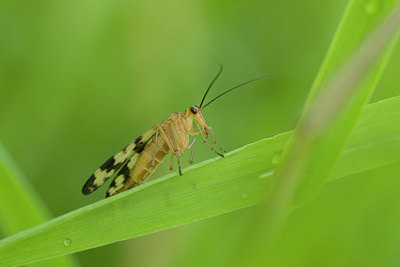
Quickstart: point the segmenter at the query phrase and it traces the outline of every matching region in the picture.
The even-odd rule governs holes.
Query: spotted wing
[[[136,154],[140,154],[146,145],[154,135],[156,131],[156,127],[152,128],[131,142],[125,147],[110,158],[97,169],[89,178],[86,182],[82,189],[82,193],[86,195],[93,192],[107,181],[111,177],[115,175],[118,177],[120,174],[124,174],[127,170],[128,164],[127,164],[132,158]]]
[[[128,160],[126,164],[121,168],[110,185],[107,191],[106,196],[107,197],[109,197],[118,193],[125,190],[121,190],[130,177],[130,172],[131,170],[134,166],[136,162],[137,154],[136,154]]]

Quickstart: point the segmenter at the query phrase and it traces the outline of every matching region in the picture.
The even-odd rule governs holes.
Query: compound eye
[[[193,114],[197,114],[197,107],[194,106],[190,108],[190,110]]]

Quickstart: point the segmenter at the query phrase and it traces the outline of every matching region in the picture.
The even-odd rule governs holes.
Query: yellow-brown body
[[[125,183],[123,187],[115,193],[119,193],[128,189],[139,185],[145,183],[150,176],[164,159],[171,150],[173,155],[179,158],[182,156],[184,150],[187,150],[189,145],[189,136],[193,131],[192,117],[188,116],[184,116],[186,112],[183,113],[175,113],[171,115],[165,120],[156,126],[156,134],[146,146],[142,152],[138,155],[136,162],[130,172],[130,178]]]
[[[212,150],[219,155],[223,157],[223,155],[212,148],[206,141],[206,139],[211,131],[214,144],[223,151],[220,147],[216,144],[212,128],[207,125],[201,113],[201,108],[195,106],[191,106],[181,113],[173,113],[169,117],[140,136],[129,144],[119,152],[114,155],[95,171],[85,184],[82,190],[83,194],[89,194],[94,191],[103,184],[109,178],[117,173],[107,192],[107,196],[111,196],[122,192],[146,182],[149,177],[164,159],[169,152],[172,156],[171,159],[170,170],[173,170],[173,158],[176,157],[178,163],[179,173],[181,175],[180,159],[184,151],[192,147],[192,151],[189,163],[192,163],[195,139],[189,145],[189,135],[195,135],[200,134],[205,144]]]

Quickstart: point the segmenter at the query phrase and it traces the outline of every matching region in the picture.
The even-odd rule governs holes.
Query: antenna
[[[220,68],[217,74],[210,84],[204,95],[199,107],[201,108],[204,101],[209,91],[214,83],[220,75],[222,73],[223,67],[224,66],[220,65]]]
[[[204,105],[203,109],[217,99],[227,93],[242,86],[252,82],[260,79],[266,76],[266,74],[264,74],[262,75],[257,77],[240,84],[229,89],[219,95],[210,101],[206,104]],[[219,72],[217,76],[216,76],[217,78],[220,72]],[[207,89],[207,91],[206,94],[208,91]],[[204,98],[203,99],[204,101]]]

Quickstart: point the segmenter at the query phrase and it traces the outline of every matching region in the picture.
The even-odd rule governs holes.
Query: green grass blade
[[[240,251],[246,253],[255,263],[263,265],[267,262],[268,258],[265,253],[271,250],[283,228],[289,215],[294,208],[300,206],[314,198],[326,181],[344,148],[387,63],[397,39],[397,34],[400,24],[400,8],[395,1],[375,1],[377,5],[373,12],[366,12],[366,1],[354,0],[350,4],[335,35],[328,53],[314,84],[310,94],[301,119],[288,143],[281,161],[275,172],[274,182],[268,192],[265,203],[254,214],[247,232],[243,232],[243,237],[234,254],[239,255]],[[238,260],[247,260],[239,256],[234,256],[231,262],[240,265],[245,263]],[[248,242],[255,244],[254,249],[246,250]]]
[[[41,223],[49,219],[50,217],[48,212],[28,182],[19,169],[11,159],[0,142],[0,181],[2,186],[0,188],[0,227],[4,233],[13,234],[25,229]],[[24,213],[19,212],[24,209]]]
[[[229,153],[224,159],[216,158],[185,169],[183,177],[172,175],[161,178],[114,197],[97,202],[0,241],[0,266],[19,265],[76,252],[193,222],[253,205],[260,202],[269,184],[274,168],[291,133],[286,133],[250,144]],[[337,166],[341,167],[332,172],[338,176],[331,176],[330,181],[353,173],[368,170],[398,160],[400,155],[400,115],[400,96],[368,105]],[[375,151],[381,151],[382,143],[391,151],[382,158]],[[375,124],[367,123],[373,120],[380,123]]]
[[[313,145],[310,147],[305,166],[302,166],[300,181],[294,193],[293,205],[297,206],[309,201],[319,192],[340,155],[349,137],[371,96],[391,56],[398,39],[399,19],[399,1],[374,1],[375,6],[371,7],[371,2],[355,0],[350,5],[337,32],[327,55],[311,89],[302,119],[303,125],[313,120],[319,129]],[[335,71],[336,74],[328,84],[328,81]],[[299,125],[298,129],[308,127]],[[347,60],[349,60],[343,67],[342,64]],[[298,142],[303,143],[299,138]]]
[[[0,226],[1,232],[7,235],[11,235],[49,220],[50,216],[48,211],[22,173],[10,157],[1,143],[0,144]],[[43,262],[36,266],[76,266],[70,257],[59,258],[44,262]]]

